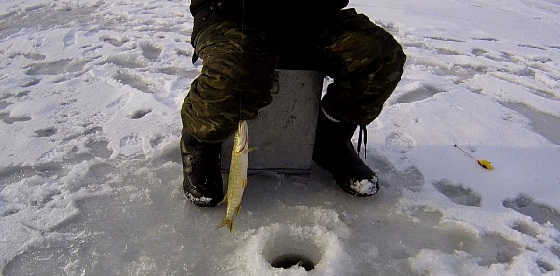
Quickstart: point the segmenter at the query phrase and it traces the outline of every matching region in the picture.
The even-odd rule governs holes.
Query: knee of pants
[[[231,54],[216,54],[206,60],[201,73],[195,82],[191,89],[187,98],[190,102],[192,111],[193,119],[204,120],[215,122],[220,122],[231,121],[233,118],[238,119],[251,119],[255,117],[258,110],[269,104],[272,99],[270,94],[270,90],[273,82],[273,71],[274,67],[266,63],[256,62],[251,58],[247,59]]]
[[[210,111],[213,116],[197,116],[188,104],[184,104],[183,109],[181,114],[182,118],[183,128],[182,132],[191,136],[202,142],[213,143],[218,143],[228,138],[235,130],[237,126],[238,118],[237,116],[229,116],[232,114],[225,114],[218,111],[214,112]]]
[[[249,97],[259,102],[259,98],[269,98],[268,93],[272,85],[274,68],[274,57],[253,47],[244,47],[232,42],[224,42],[209,46],[200,51],[203,59],[203,67],[201,73],[197,79],[199,96],[206,99],[219,101],[227,97],[236,97],[240,96]]]
[[[380,112],[383,104],[393,91],[400,80],[403,73],[403,68],[406,58],[401,46],[393,39],[383,42],[384,53],[375,57],[356,72],[351,72],[343,77],[335,78],[335,82],[328,87],[327,94],[323,99],[322,105],[341,121],[363,124],[367,124],[374,120]]]
[[[182,130],[198,140],[202,142],[211,143],[217,143],[221,142],[225,140],[233,134],[237,127],[237,123],[233,122],[229,123],[224,123],[217,125],[207,124],[188,124],[192,127],[186,127]]]
[[[199,82],[199,77],[192,82],[189,94],[185,98],[182,106],[181,115],[183,127],[183,132],[190,135],[203,142],[218,142],[227,138],[233,131],[239,118],[239,107],[237,101],[229,94],[225,94],[220,97],[216,97],[212,98],[204,95],[208,93],[215,93],[210,89],[202,89]]]
[[[342,75],[351,74],[362,73],[366,71],[375,72],[380,70],[387,65],[394,67],[403,66],[406,58],[401,46],[389,33],[381,29],[375,29],[377,30],[361,31],[347,34],[340,40],[331,46],[331,50],[341,58],[343,66],[338,69]]]
[[[372,50],[378,52],[377,56],[371,60],[371,64],[369,64],[369,68],[373,67],[373,70],[383,70],[383,67],[390,67],[392,71],[398,71],[402,72],[402,69],[406,60],[406,56],[404,52],[402,47],[391,34],[383,30],[374,40],[375,41],[370,40],[369,43]]]
[[[233,93],[232,89],[238,84],[243,74],[246,70],[243,65],[242,58],[242,53],[228,52],[230,53],[223,53],[215,52],[204,57],[203,63],[203,67],[199,76],[197,77],[199,88],[203,90],[210,89],[215,90],[214,93],[204,93],[204,95],[211,97],[218,97],[224,93]]]

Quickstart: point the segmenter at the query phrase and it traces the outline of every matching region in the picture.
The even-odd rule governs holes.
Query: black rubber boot
[[[215,207],[224,197],[223,182],[220,167],[221,143],[214,144],[201,142],[187,134],[183,134],[180,144],[181,153],[183,165],[183,173],[184,177],[183,184],[184,195],[195,204],[200,207]]]
[[[352,144],[351,139],[358,124],[348,124],[336,121],[332,118],[328,118],[323,109],[319,116],[313,155],[313,159],[318,165],[331,173],[334,177],[338,185],[346,192],[356,196],[374,196],[379,190],[379,185],[377,176],[361,159]]]

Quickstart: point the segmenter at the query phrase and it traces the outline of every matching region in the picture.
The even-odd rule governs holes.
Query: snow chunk
[[[458,251],[453,255],[445,254],[436,250],[424,249],[416,256],[409,259],[411,267],[417,272],[423,275],[497,275],[491,272],[477,264],[475,259],[467,253],[463,251]]]
[[[361,195],[373,195],[377,193],[378,191],[378,178],[374,176],[373,179],[367,179],[355,181],[350,185],[350,188],[354,191]]]

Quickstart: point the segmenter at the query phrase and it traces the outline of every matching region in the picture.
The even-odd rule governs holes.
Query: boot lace
[[[363,143],[364,149],[364,159],[367,159],[367,132],[366,125],[364,124],[360,124],[359,127],[359,134],[357,146],[358,157],[359,156],[361,149]]]

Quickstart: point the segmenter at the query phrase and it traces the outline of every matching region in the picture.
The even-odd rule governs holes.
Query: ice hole
[[[288,269],[301,267],[308,271],[312,270],[321,260],[323,255],[319,245],[319,241],[315,241],[316,235],[311,235],[297,231],[291,231],[287,228],[281,228],[278,233],[265,242],[263,249],[263,256],[270,265],[275,268],[279,268]]]
[[[225,261],[238,269],[234,275],[260,276],[265,275],[313,275],[330,276],[347,275],[353,268],[350,256],[345,252],[343,243],[339,238],[339,233],[335,230],[315,223],[311,225],[302,225],[288,223],[284,224],[276,223],[247,232],[249,238],[238,250],[235,256]],[[324,212],[316,215],[324,215]]]
[[[289,269],[290,268],[294,266],[298,266],[302,267],[307,271],[313,270],[315,265],[313,262],[304,256],[297,255],[293,254],[288,254],[290,255],[285,255],[278,257],[271,262],[272,267],[277,268]]]

